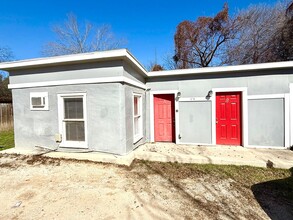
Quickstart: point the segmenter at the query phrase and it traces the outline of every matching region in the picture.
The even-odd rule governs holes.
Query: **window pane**
[[[134,135],[138,135],[139,133],[140,128],[139,127],[139,118],[137,117],[135,118],[134,119]]]
[[[83,99],[81,98],[64,98],[64,115],[65,119],[83,119]]]
[[[138,104],[139,100],[138,101],[139,97],[134,96],[134,114],[135,116],[138,115],[139,108]]]
[[[85,141],[85,137],[84,122],[65,122],[66,128],[66,140],[69,141]]]

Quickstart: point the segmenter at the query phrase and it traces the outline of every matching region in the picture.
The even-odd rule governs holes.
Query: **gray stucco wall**
[[[146,131],[146,126],[145,121],[146,117],[146,113],[145,109],[146,109],[145,95],[145,91],[141,89],[132,86],[126,85],[124,86],[125,98],[125,110],[124,108],[125,116],[125,120],[124,124],[126,129],[122,129],[126,132],[124,134],[126,138],[126,152],[130,152],[131,151],[140,145],[144,143],[145,143]],[[133,95],[134,93],[142,95],[142,108],[143,134],[143,138],[138,141],[134,144],[133,133]]]
[[[126,138],[124,134],[124,129],[123,125],[125,121],[123,84],[117,83],[110,83],[108,84],[97,84],[45,87],[40,88],[18,89],[14,89],[13,93],[15,125],[15,140],[16,148],[32,148],[35,146],[57,146],[54,140],[54,134],[59,133],[58,126],[58,113],[57,94],[61,94],[81,92],[87,93],[87,117],[88,139],[89,149],[96,151],[110,152],[116,154],[126,154]],[[49,96],[49,111],[30,111],[30,92],[48,92]]]
[[[147,83],[147,87],[153,90],[177,90],[181,91],[183,97],[203,97],[207,95],[208,91],[214,88],[219,88],[248,87],[248,95],[275,94],[285,93],[289,93],[289,82],[293,83],[293,77],[290,76],[289,73],[293,74],[293,71],[289,72],[288,70],[288,74],[275,74],[279,72],[277,70],[270,75],[257,75],[240,73],[236,74],[217,74],[208,74],[205,76],[186,76],[168,77],[152,78],[148,79]]]
[[[54,135],[59,132],[57,94],[83,92],[87,93],[88,142],[90,150],[121,154],[126,154],[138,146],[150,140],[150,112],[150,93],[127,84],[115,83],[100,84],[71,85],[20,89],[13,89],[13,94],[15,126],[15,137],[16,147],[31,148],[37,145],[46,146],[57,146],[54,140]],[[293,70],[268,70],[264,72],[243,72],[210,74],[191,76],[177,76],[157,77],[145,79],[134,67],[121,60],[114,61],[76,64],[51,67],[13,71],[10,74],[10,84],[94,78],[103,77],[124,76],[137,82],[144,83],[151,91],[166,90],[180,90],[182,98],[193,97],[205,97],[210,89],[223,88],[246,87],[249,95],[276,94],[289,93],[289,83],[293,83]],[[284,146],[284,102],[281,98],[271,100],[248,100],[248,141],[250,145]],[[212,143],[211,131],[212,105],[211,101],[201,102],[183,102],[179,101],[179,132],[181,136],[180,142],[208,144]],[[133,143],[133,93],[142,94],[143,104],[143,129],[144,137],[136,143]],[[49,111],[30,111],[30,92],[49,92]]]
[[[211,102],[179,102],[179,132],[181,137],[180,142],[186,143],[190,143],[211,144],[212,142],[212,138],[211,136],[212,130],[211,126],[212,122],[211,115],[211,111],[212,107]]]
[[[93,78],[106,77],[123,76],[123,62],[118,60],[118,61],[99,62],[79,64],[75,64],[59,66],[55,66],[31,69],[28,69],[13,71],[10,72],[10,83],[13,84],[21,83],[40,82],[54,81],[63,80],[84,79]]]
[[[248,145],[273,146],[284,146],[284,141],[285,137],[284,135],[285,131],[284,130],[285,126],[284,109],[284,99],[267,99],[263,100],[248,100]]]
[[[192,76],[176,76],[154,77],[147,80],[147,87],[152,91],[177,90],[181,92],[181,98],[196,97],[205,97],[210,90],[217,88],[227,88],[246,87],[248,95],[282,94],[289,93],[289,84],[293,83],[292,70],[268,70],[263,72],[241,72],[222,74],[211,74]],[[249,101],[248,106],[248,120],[249,126],[248,131],[249,138],[248,145],[275,146],[284,146],[284,104],[282,99],[280,100],[265,100]],[[182,137],[180,142],[195,143],[211,143],[211,103],[205,102],[179,102],[179,132]],[[150,138],[150,126],[147,122],[147,137]],[[147,115],[150,115],[149,103],[148,104]],[[149,102],[149,94],[147,101]]]
[[[124,71],[123,74],[124,76],[137,82],[145,83],[146,81],[143,75],[137,72],[131,65],[126,62],[123,62]]]

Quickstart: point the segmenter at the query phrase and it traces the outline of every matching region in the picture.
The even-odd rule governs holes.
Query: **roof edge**
[[[17,61],[7,62],[0,63],[0,69],[6,71],[25,68],[35,67],[63,64],[77,62],[88,61],[92,61],[96,60],[105,59],[125,58],[132,63],[146,75],[147,75],[147,71],[146,70],[143,66],[127,49],[116,49],[118,50],[99,51],[95,52],[75,54],[58,56],[32,59],[22,60]]]
[[[281,62],[274,62],[268,63],[250,64],[238,65],[230,66],[210,67],[199,68],[185,69],[170,70],[160,71],[153,71],[148,73],[149,78],[150,77],[168,76],[187,75],[193,75],[211,73],[220,73],[225,72],[240,71],[255,70],[274,69],[289,68],[293,68],[293,61],[285,61]]]

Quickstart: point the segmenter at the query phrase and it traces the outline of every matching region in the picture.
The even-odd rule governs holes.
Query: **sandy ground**
[[[220,179],[212,176],[198,175],[182,178],[177,181],[172,180],[164,175],[164,170],[157,170],[153,167],[137,162],[130,168],[114,165],[43,158],[28,156],[4,155],[0,159],[0,219],[268,219],[268,217],[256,201],[250,189],[239,186],[231,179]]]

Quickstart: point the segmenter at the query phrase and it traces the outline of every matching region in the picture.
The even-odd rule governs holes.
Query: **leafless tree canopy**
[[[261,4],[249,6],[247,9],[239,11],[235,16],[231,17],[228,14],[228,8],[227,4],[215,17],[199,17],[195,22],[189,21],[183,21],[178,26],[174,37],[175,45],[175,55],[172,60],[168,59],[165,66],[170,69],[202,67],[220,65],[233,65],[270,62],[293,60],[293,1],[282,0],[274,5]]]
[[[236,64],[242,64],[259,63],[271,61],[277,61],[277,57],[275,56],[276,44],[279,43],[283,28],[286,20],[284,4],[278,4],[271,6],[265,4],[253,5],[239,12],[234,20],[234,29],[236,33],[234,40],[227,41],[225,46],[226,50],[223,57],[223,63],[231,65]]]
[[[91,23],[87,22],[83,24],[78,23],[76,16],[72,14],[67,15],[67,19],[63,25],[58,25],[54,26],[52,30],[56,36],[56,41],[53,41],[46,44],[42,52],[46,56],[52,56],[81,53],[107,50],[121,48],[126,44],[126,40],[122,39],[116,39],[114,35],[111,30],[111,26],[107,25],[103,25],[99,27],[94,27]]]
[[[11,92],[8,88],[8,85],[9,81],[7,76],[9,75],[6,72],[0,71],[0,103],[3,102],[11,102],[12,98],[12,96]],[[13,54],[12,50],[8,47],[0,47],[0,62],[2,62],[11,61],[13,58]]]
[[[13,58],[13,54],[12,50],[8,47],[0,47],[0,62],[11,61]]]
[[[230,23],[228,13],[228,6],[229,5],[225,4],[223,10],[218,13],[215,17],[199,17],[195,22],[191,21],[185,21],[181,22],[178,26],[174,37],[175,43],[175,54],[174,58],[179,68],[205,67],[213,65],[214,58],[223,43],[224,44],[230,37]]]

